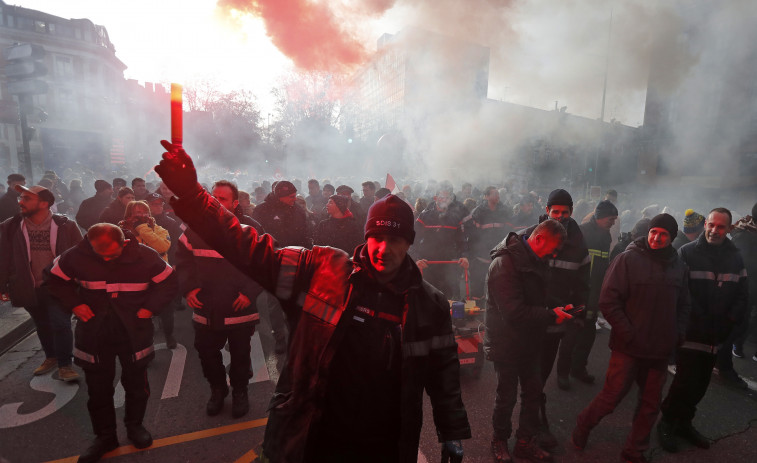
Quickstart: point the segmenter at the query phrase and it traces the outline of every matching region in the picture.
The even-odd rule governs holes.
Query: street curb
[[[0,354],[1,356],[30,334],[35,331],[35,326],[33,321],[29,315],[22,321],[14,326],[0,337]]]

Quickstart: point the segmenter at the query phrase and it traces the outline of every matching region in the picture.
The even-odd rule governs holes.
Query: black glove
[[[168,151],[162,154],[163,160],[155,167],[155,171],[161,178],[167,187],[179,198],[190,197],[197,193],[202,189],[197,180],[197,173],[192,161],[184,149],[179,146],[175,146],[163,139],[160,144]]]
[[[451,441],[447,441],[442,444],[442,463],[462,463],[464,454],[463,451],[462,442],[459,440],[455,440]]]

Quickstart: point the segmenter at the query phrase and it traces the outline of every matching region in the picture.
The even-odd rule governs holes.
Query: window
[[[38,21],[34,21],[34,28],[35,32],[47,34],[48,32],[48,26],[46,22],[37,20]]]
[[[71,56],[61,55],[54,55],[54,75],[59,78],[72,78],[74,74],[73,64],[73,60]]]

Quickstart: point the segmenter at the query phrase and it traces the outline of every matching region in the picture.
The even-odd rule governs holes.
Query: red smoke
[[[307,70],[324,71],[342,71],[364,62],[368,54],[362,42],[356,35],[357,26],[353,23],[362,16],[380,15],[395,4],[395,0],[364,0],[357,9],[347,10],[343,7],[334,7],[326,0],[317,1],[311,0],[219,0],[218,5],[223,8],[252,14],[263,19],[268,35],[280,51],[292,59],[296,66]]]

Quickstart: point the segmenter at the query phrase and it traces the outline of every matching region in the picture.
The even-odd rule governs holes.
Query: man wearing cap
[[[20,212],[20,210],[18,202],[19,194],[15,187],[17,185],[25,185],[26,183],[25,177],[21,174],[13,173],[7,177],[8,190],[0,199],[0,222],[4,221]]]
[[[277,182],[273,193],[269,195],[264,202],[255,208],[252,218],[259,222],[268,234],[275,238],[279,246],[299,246],[308,248],[312,246],[312,231],[308,229],[306,213],[302,208],[295,204],[297,189],[291,182],[285,180]]]
[[[696,406],[704,396],[708,388],[713,368],[717,365],[721,376],[738,386],[738,378],[732,364],[726,366],[717,362],[721,353],[731,361],[730,342],[724,344],[720,353],[719,346],[727,340],[736,325],[742,321],[747,307],[748,292],[747,275],[740,252],[726,235],[732,230],[732,213],[726,208],[716,208],[711,211],[705,222],[704,231],[697,240],[681,247],[679,251],[682,260],[689,268],[688,286],[691,296],[691,313],[684,343],[676,350],[676,374],[661,408],[662,416],[658,429],[661,445],[667,451],[676,452],[678,448],[676,437],[681,437],[698,447],[708,449],[711,442],[693,426],[692,421],[696,412]]]
[[[314,244],[321,246],[329,246],[344,250],[351,256],[356,247],[364,242],[363,235],[362,225],[358,224],[356,219],[348,209],[348,201],[345,197],[338,195],[332,195],[326,204],[326,209],[330,217],[322,221],[316,226],[314,234]]]
[[[113,189],[111,185],[106,180],[95,180],[94,186],[96,191],[95,195],[84,200],[79,207],[76,217],[76,221],[81,228],[86,231],[91,226],[98,222],[100,215],[110,203],[112,201]]]
[[[58,301],[50,295],[48,287],[43,285],[43,270],[51,264],[56,257],[82,240],[82,236],[76,224],[65,216],[51,213],[50,208],[55,203],[55,197],[50,191],[38,185],[27,188],[21,185],[15,185],[15,190],[19,195],[20,213],[0,224],[0,298],[4,301],[11,300],[13,306],[25,308],[31,316],[36,326],[38,336],[46,357],[43,363],[34,371],[34,375],[41,375],[57,367],[59,380],[71,381],[80,377],[72,367],[73,334],[71,328],[71,316],[62,309]]]
[[[589,222],[579,225],[590,257],[590,291],[586,305],[585,318],[576,321],[568,327],[565,337],[561,343],[557,362],[558,386],[564,389],[569,384],[569,376],[588,384],[594,384],[595,377],[587,372],[588,359],[596,336],[595,324],[597,320],[599,311],[598,305],[600,292],[606,271],[609,265],[609,256],[611,241],[610,231],[617,219],[618,212],[612,201],[604,200],[598,203]]]
[[[611,355],[603,389],[579,415],[572,436],[573,445],[581,450],[585,448],[590,432],[607,415],[611,413],[635,384],[639,387],[638,403],[631,430],[621,454],[621,461],[635,463],[648,461],[643,453],[649,446],[650,433],[659,413],[661,396],[667,373],[667,359],[676,347],[684,342],[690,310],[688,283],[688,272],[686,265],[670,244],[679,229],[675,219],[668,214],[660,214],[651,219],[649,234],[636,240],[610,264],[600,295],[599,306],[605,318],[612,326],[609,344]]]
[[[683,232],[677,234],[672,244],[673,248],[677,250],[684,245],[696,240],[704,230],[705,217],[691,209],[687,209],[685,212],[685,216],[683,222]]]
[[[414,239],[412,208],[392,194],[371,206],[365,228],[366,244],[356,249],[352,261],[347,253],[333,248],[316,246],[311,250],[298,247],[279,248],[269,235],[259,236],[253,228],[242,228],[237,219],[200,188],[191,158],[183,151],[164,141],[163,146],[168,150],[156,171],[179,197],[174,203],[177,214],[212,247],[278,298],[286,312],[291,334],[290,352],[272,398],[261,458],[265,461],[379,461],[402,462],[416,461],[423,417],[423,390],[430,395],[438,435],[445,452],[462,457],[461,439],[470,438],[470,430],[460,391],[458,358],[447,301],[442,294],[426,283],[407,252]]]
[[[580,306],[585,305],[588,298],[589,288],[590,257],[580,228],[572,217],[573,203],[571,195],[565,189],[555,189],[549,195],[546,207],[546,213],[539,218],[540,223],[550,218],[559,221],[567,231],[567,238],[557,253],[548,260],[549,269],[547,281],[547,297],[549,307]],[[553,368],[558,351],[559,345],[568,326],[576,321],[560,324],[554,323],[548,326],[541,350],[541,362],[542,384],[545,384]],[[539,444],[546,449],[554,448],[557,444],[557,439],[551,434],[546,413],[546,395],[543,395],[540,413],[541,426],[539,436]],[[520,233],[527,238],[537,226],[533,225]]]
[[[354,192],[352,188],[347,185],[339,185],[335,191],[336,194],[347,198],[348,202],[348,209],[353,215],[361,226],[364,225],[366,218],[366,211],[368,210],[362,208],[360,204],[353,201],[352,196]]]

